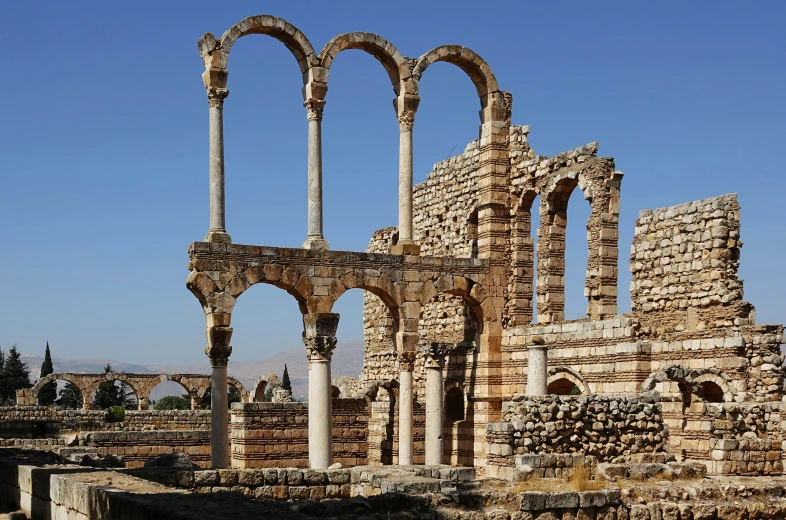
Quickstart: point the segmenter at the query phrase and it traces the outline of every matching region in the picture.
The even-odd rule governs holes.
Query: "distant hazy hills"
[[[250,392],[260,373],[274,373],[281,377],[285,364],[287,365],[293,389],[293,396],[303,399],[307,394],[307,385],[308,369],[305,348],[285,351],[273,357],[257,361],[235,361],[230,357],[228,371],[230,376],[238,378]],[[125,362],[112,359],[72,359],[53,356],[54,372],[101,373],[107,363],[111,364],[113,370],[118,372],[139,373],[210,373],[210,367],[206,357],[204,362],[181,365],[144,365]],[[358,377],[362,368],[364,345],[363,341],[350,341],[339,344],[334,352],[331,366],[333,377],[342,376]],[[36,355],[22,354],[22,358],[30,368],[32,380],[37,380],[44,356]],[[166,386],[166,392],[156,392],[156,399],[166,394],[179,392],[179,386],[173,383],[174,387]],[[163,383],[160,390],[165,391]]]

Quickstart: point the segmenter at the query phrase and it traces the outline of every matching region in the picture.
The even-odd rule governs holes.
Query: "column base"
[[[420,253],[420,245],[412,241],[399,241],[398,243],[392,246],[391,245],[390,254],[397,255],[407,255],[418,256]]]
[[[307,237],[306,241],[302,244],[301,248],[305,249],[318,250],[329,250],[329,242],[321,237]]]
[[[205,242],[218,243],[222,243],[231,244],[231,238],[229,234],[224,231],[209,231],[205,238]]]

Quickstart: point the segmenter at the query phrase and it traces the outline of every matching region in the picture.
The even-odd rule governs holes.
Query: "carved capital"
[[[228,346],[210,346],[205,349],[205,354],[210,358],[211,366],[214,367],[218,367],[227,366],[229,357],[232,351],[232,347],[227,345]]]
[[[447,343],[431,342],[424,352],[424,359],[426,368],[440,368],[443,364],[445,355],[451,350],[452,345]]]
[[[224,100],[229,94],[229,90],[225,88],[211,87],[207,87],[207,92],[209,104],[212,107],[222,108]]]
[[[417,352],[413,351],[398,352],[398,358],[399,366],[401,371],[406,371],[413,372],[414,368],[415,361],[417,357]]]
[[[398,115],[399,122],[401,131],[411,131],[414,127],[415,112],[407,110]]]
[[[332,336],[317,336],[315,337],[304,337],[303,341],[307,349],[307,359],[310,361],[331,360],[333,352],[337,343],[336,337]]]
[[[307,119],[321,121],[323,114],[323,110],[326,102],[323,100],[315,99],[311,98],[304,102],[304,106],[307,110]]]

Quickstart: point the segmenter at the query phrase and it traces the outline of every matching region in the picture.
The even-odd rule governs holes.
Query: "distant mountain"
[[[285,351],[273,357],[257,361],[233,361],[230,356],[228,371],[229,375],[240,380],[250,392],[260,374],[275,373],[281,378],[285,364],[287,365],[293,389],[293,397],[303,400],[307,396],[308,386],[308,369],[305,346],[304,348]],[[180,365],[143,365],[123,362],[111,359],[73,359],[53,357],[54,372],[91,373],[102,373],[108,362],[114,371],[132,373],[177,373],[210,374],[210,367],[207,359],[203,362]],[[359,340],[340,343],[334,352],[331,365],[332,377],[345,376],[358,377],[362,369],[364,353],[364,342]],[[40,355],[22,354],[22,359],[30,366],[31,380],[37,380],[44,357]],[[156,389],[154,398],[159,399],[165,395],[182,393],[182,388],[175,383],[165,384]]]
[[[308,367],[305,348],[299,349],[287,350],[273,357],[258,361],[233,361],[230,356],[228,368],[229,375],[240,380],[250,392],[260,374],[269,373],[275,373],[281,378],[285,364],[287,365],[293,389],[293,396],[299,399],[306,399],[308,387]],[[340,343],[336,348],[332,359],[331,368],[332,377],[345,376],[358,377],[363,367],[364,344],[362,340]],[[208,362],[183,365],[153,365],[148,367],[153,373],[210,373],[210,368]]]
[[[150,373],[153,371],[148,367],[143,365],[123,362],[111,359],[94,358],[86,359],[76,359],[62,358],[53,356],[52,358],[55,372],[90,373],[103,373],[105,365],[109,363],[114,371],[132,373]],[[41,355],[21,354],[22,360],[26,363],[30,369],[31,379],[37,380],[44,357]]]

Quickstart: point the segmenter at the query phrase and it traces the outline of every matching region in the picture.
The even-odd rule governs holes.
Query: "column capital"
[[[303,337],[303,342],[307,349],[307,358],[309,362],[314,361],[329,361],[332,359],[332,355],[337,343],[336,337],[332,336],[317,336],[315,337]]]
[[[206,89],[208,98],[209,106],[217,108],[222,108],[224,100],[229,94],[229,90],[225,88],[216,87],[208,86]]]
[[[431,342],[429,346],[424,354],[425,368],[442,368],[444,362],[444,358],[451,346],[449,343]]]
[[[310,120],[322,121],[323,112],[326,101],[318,99],[311,98],[304,101],[304,106],[307,110],[307,119]]]
[[[230,356],[232,351],[232,347],[228,345],[223,346],[210,346],[205,349],[205,353],[209,358],[211,363],[211,367],[225,367],[228,363],[228,359]]]
[[[417,356],[417,352],[413,351],[404,351],[398,353],[398,360],[400,371],[404,371],[411,372],[414,370],[414,366]]]
[[[401,112],[398,117],[400,127],[400,131],[404,132],[408,132],[413,130],[414,127],[415,113],[414,109]]]

